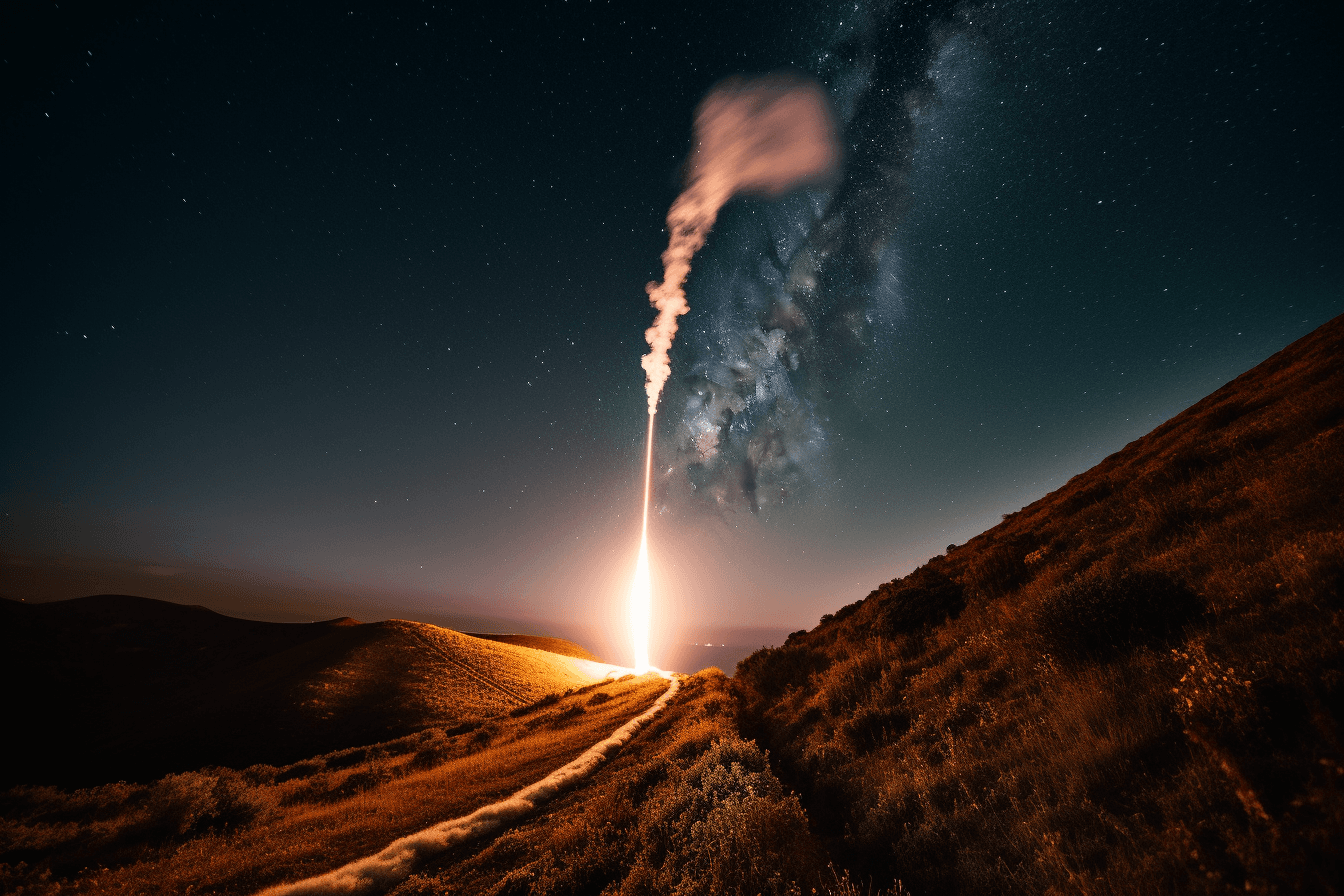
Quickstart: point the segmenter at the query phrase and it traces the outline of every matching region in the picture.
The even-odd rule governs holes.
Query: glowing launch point
[[[642,530],[636,567],[630,590],[629,603],[630,624],[634,658],[634,667],[637,674],[642,674],[650,670],[649,654],[648,650],[651,618],[651,584],[648,559],[648,508],[650,495],[652,447],[654,416],[650,413],[646,443],[646,457]]]
[[[647,537],[641,537],[636,568],[630,591],[630,620],[634,654],[634,667],[637,674],[648,672],[650,667],[648,647],[651,611],[651,587],[648,564]]]
[[[648,648],[651,612],[651,593],[647,546],[654,418],[661,391],[671,372],[669,351],[678,328],[677,318],[689,310],[683,288],[693,255],[702,247],[721,207],[738,191],[778,197],[801,183],[822,181],[833,174],[840,156],[835,127],[823,87],[809,80],[782,74],[753,80],[728,79],[712,90],[696,109],[694,150],[687,164],[687,185],[674,201],[667,215],[668,247],[662,254],[664,280],[645,286],[651,303],[659,313],[644,335],[651,351],[640,360],[646,376],[649,422],[647,438],[643,522],[639,553],[630,593],[630,619],[636,672],[649,671]]]

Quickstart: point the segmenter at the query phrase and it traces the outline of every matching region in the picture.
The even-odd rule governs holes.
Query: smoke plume
[[[835,172],[839,153],[827,97],[817,84],[795,76],[776,75],[755,79],[727,79],[712,90],[696,110],[693,151],[688,162],[686,187],[671,206],[667,218],[669,245],[663,254],[664,281],[647,285],[650,300],[660,313],[645,335],[652,351],[643,358],[649,414],[653,415],[670,372],[669,351],[678,326],[677,317],[689,310],[683,288],[693,255],[702,247],[724,204],[737,193],[777,196],[798,185],[825,180]]]
[[[715,244],[700,261],[694,297],[708,308],[687,340],[693,354],[685,376],[676,381],[674,400],[684,408],[673,432],[677,462],[690,493],[713,507],[729,511],[744,504],[751,511],[795,501],[828,473],[828,445],[846,423],[863,414],[865,396],[880,380],[883,361],[891,357],[903,311],[901,231],[911,207],[911,184],[921,132],[942,95],[933,73],[941,52],[973,29],[974,9],[954,0],[895,2],[859,2],[813,57],[815,70],[840,118],[845,167],[843,178],[832,185],[738,208],[720,222]]]
[[[679,688],[679,680],[665,673],[670,685],[648,710],[626,723],[609,737],[590,748],[573,761],[501,801],[487,805],[468,815],[448,820],[397,840],[376,854],[350,863],[326,874],[266,889],[257,896],[352,896],[382,891],[404,880],[422,862],[459,844],[497,832],[529,815],[534,809],[590,775],[666,707]]]

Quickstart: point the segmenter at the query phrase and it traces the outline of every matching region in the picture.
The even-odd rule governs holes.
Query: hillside
[[[528,647],[485,641],[431,625],[397,620],[367,624],[345,619],[308,624],[267,623],[231,618],[203,608],[127,596],[100,596],[40,605],[0,599],[0,672],[13,686],[9,717],[11,762],[0,773],[0,786],[29,783],[81,786],[116,780],[149,780],[167,773],[218,764],[239,768],[261,762],[281,765],[312,755],[398,737],[433,726],[450,727],[492,718],[551,693],[590,683],[608,670],[601,664]]]
[[[536,649],[595,662],[600,662],[597,657],[584,648],[568,640],[553,637],[518,634],[473,633],[468,633],[472,637],[491,641]]]
[[[748,733],[759,739],[785,783],[799,791],[812,823],[836,861],[878,882],[900,879],[916,893],[1169,892],[1333,892],[1344,877],[1344,618],[1340,618],[1344,557],[1344,319],[1338,317],[1001,524],[827,618],[816,628],[741,662],[734,683]]]
[[[554,770],[648,707],[668,684],[658,677],[626,675],[618,680],[605,679],[542,700],[483,723],[427,729],[406,737],[316,756],[282,767],[260,764],[239,770],[215,767],[168,776],[150,784],[111,784],[67,793],[48,787],[17,787],[0,794],[0,891],[39,894],[69,892],[61,877],[81,891],[132,896],[202,891],[247,896],[267,886],[322,873],[377,851],[393,840],[498,800]]]

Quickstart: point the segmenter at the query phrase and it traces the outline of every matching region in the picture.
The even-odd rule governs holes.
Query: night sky
[[[1339,23],[1305,3],[1005,1],[976,8],[949,3],[479,4],[7,4],[3,16],[3,420],[0,550],[7,564],[79,565],[299,584],[419,619],[455,612],[619,633],[638,537],[644,435],[643,332],[653,318],[643,287],[660,276],[664,216],[678,189],[697,101],[724,76],[785,70],[820,79],[841,120],[845,170],[837,184],[730,203],[696,262],[658,425],[651,545],[657,619],[669,641],[739,627],[798,629],[996,523],[1344,310]],[[718,440],[712,457],[695,447],[707,431]]]

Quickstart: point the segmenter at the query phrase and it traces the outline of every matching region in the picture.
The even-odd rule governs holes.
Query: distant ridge
[[[0,599],[0,674],[8,684],[9,762],[0,767],[0,787],[21,783],[85,786],[119,779],[142,780],[212,764],[241,767],[257,763],[284,764],[312,755],[398,737],[431,726],[452,726],[496,716],[555,691],[588,683],[595,674],[572,658],[474,638],[435,626],[400,620],[364,624],[347,617],[312,623],[273,623],[232,618],[201,607],[125,595],[99,595],[43,604]]]
[[[348,616],[345,616],[323,621],[321,624],[333,626],[350,626],[364,624],[361,622]]]

